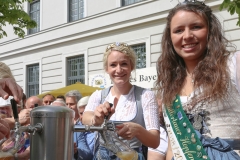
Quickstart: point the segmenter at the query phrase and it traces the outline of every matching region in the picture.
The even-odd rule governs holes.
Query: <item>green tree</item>
[[[27,2],[31,2],[33,0],[0,0],[0,39],[7,35],[6,31],[3,30],[3,26],[10,25],[13,27],[14,33],[15,34],[19,37],[22,38],[24,38],[25,34],[24,28],[28,28],[27,29],[36,27],[36,25],[37,25],[35,21],[31,20],[30,16],[24,11],[22,6],[25,1]]]
[[[224,0],[220,6],[220,10],[224,9],[228,9],[226,10],[232,15],[235,13],[239,14],[238,15],[238,20],[237,25],[240,26],[240,0]]]

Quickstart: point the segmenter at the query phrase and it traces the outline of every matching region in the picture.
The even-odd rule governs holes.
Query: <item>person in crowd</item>
[[[62,106],[66,107],[66,103],[61,99],[57,98],[54,102],[51,103],[52,106]]]
[[[12,110],[10,100],[14,97],[10,96],[9,95],[8,99],[4,100],[1,96],[0,99],[0,118],[11,118],[13,113],[12,114]]]
[[[28,98],[25,105],[26,107],[26,109],[33,109],[35,107],[40,106],[44,105],[43,104],[42,98],[41,100],[40,98],[36,96],[32,96]]]
[[[78,160],[93,159],[94,141],[95,136],[95,132],[76,132],[74,139],[75,142],[76,140],[76,144],[78,144],[77,148]],[[79,121],[78,125],[82,125],[82,116],[86,105],[87,105],[89,98],[89,96],[85,96],[87,97],[83,97],[78,101],[77,105],[79,117]]]
[[[56,98],[56,100],[61,100],[65,102],[66,102],[66,100],[64,96],[62,95],[58,95]]]
[[[158,91],[158,97],[162,102],[163,114],[169,138],[169,142],[166,160],[176,159],[200,159],[223,160],[240,160],[238,154],[231,149],[239,150],[240,138],[240,95],[236,88],[240,82],[236,77],[239,77],[239,63],[240,53],[232,55],[230,49],[234,50],[234,46],[224,37],[221,24],[213,13],[209,6],[205,5],[203,2],[186,0],[176,6],[169,12],[165,29],[162,38],[162,53],[157,61],[157,76],[156,87]]]
[[[22,103],[23,109],[27,108],[25,106],[27,98],[26,99],[26,94],[24,92],[22,98]]]
[[[82,97],[81,93],[77,90],[72,90],[68,92],[65,95],[66,103],[67,107],[73,110],[74,110],[75,114],[74,122],[76,125],[79,121],[79,116],[77,106],[78,101],[82,98]]]
[[[76,125],[81,125],[77,108],[77,104],[78,102],[82,97],[81,93],[77,90],[72,90],[68,92],[65,95],[66,103],[67,107],[71,109],[75,112],[74,123]],[[78,137],[83,134],[79,134],[79,132],[74,132],[74,136],[73,134],[74,140],[74,158],[78,160],[79,159],[81,159],[81,156],[78,155],[81,155],[77,153],[80,153],[78,146],[80,146],[81,145],[79,139],[83,139]]]
[[[168,139],[167,132],[166,132],[164,120],[162,114],[163,116],[162,112],[162,108],[161,104],[162,106],[161,100],[158,100],[159,110],[160,127],[160,143],[158,147],[156,149],[152,148],[149,147],[148,150],[148,158],[146,159],[151,160],[164,160],[166,159],[166,155],[168,147]]]
[[[30,113],[31,109],[23,109],[23,111],[22,109],[18,115],[19,115],[19,122],[21,125],[25,125],[30,124]],[[6,118],[4,119],[8,124],[10,128],[10,129],[14,129],[15,123],[15,121],[13,117],[11,118]]]
[[[82,116],[86,106],[88,103],[89,97],[91,96],[85,96],[87,97],[83,97],[78,101],[77,106],[79,117],[79,118],[82,123]]]
[[[9,97],[7,100],[5,100],[0,97],[0,118],[11,118],[13,113],[12,110],[11,102],[9,101],[14,97],[10,96]],[[29,150],[25,151],[26,149],[25,145],[21,145],[17,153],[15,154],[19,154],[19,159],[21,160],[22,158],[22,160],[26,159],[30,157],[30,152]],[[1,150],[6,151],[13,147],[14,145],[14,141],[13,143],[12,139],[6,139],[5,141],[4,139],[4,143],[1,146]],[[21,137],[21,143],[25,144],[25,138],[23,137]]]
[[[125,43],[114,43],[107,46],[106,50],[103,57],[103,65],[105,70],[109,75],[113,83],[113,85],[110,89],[106,97],[102,97],[102,91],[95,91],[90,97],[87,105],[84,112],[83,117],[83,124],[88,125],[100,126],[104,122],[104,118],[107,117],[114,121],[124,121],[121,125],[116,125],[117,131],[118,136],[119,136],[126,140],[129,140],[130,147],[138,152],[138,159],[144,159],[141,148],[142,144],[149,147],[156,148],[159,144],[159,124],[158,107],[155,96],[154,92],[146,89],[143,90],[141,94],[141,106],[137,107],[134,90],[138,88],[130,83],[131,72],[135,69],[136,65],[136,55],[132,48]],[[110,159],[111,152],[108,152],[104,146],[100,145],[98,152],[94,155],[96,155],[95,159]],[[112,103],[114,107],[110,107],[110,103]]]
[[[43,103],[44,106],[48,105],[52,105],[51,104],[55,99],[55,97],[51,94],[47,94],[42,97]]]

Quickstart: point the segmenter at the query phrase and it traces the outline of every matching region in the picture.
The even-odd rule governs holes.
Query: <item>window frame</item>
[[[40,27],[41,17],[41,11],[40,13],[41,9],[41,1],[39,0],[34,0],[30,3],[29,3],[28,7],[29,7],[28,11],[29,15],[31,18],[32,20],[31,14],[35,12],[40,12],[38,13],[39,15],[39,20],[38,18],[39,22],[35,21],[37,24],[38,25],[34,28],[28,29],[28,34],[34,34],[40,31]],[[31,5],[35,3],[39,3],[39,10],[33,11],[31,13]],[[36,31],[33,30],[37,29],[36,30]]]
[[[131,47],[134,51],[136,55],[136,69],[138,69],[147,68],[147,56],[146,47],[146,43],[137,43],[139,44],[135,44],[131,45]],[[145,49],[145,66],[140,68],[138,68],[137,63],[138,65],[138,54],[133,47],[136,46],[142,46],[140,45],[144,45]]]
[[[120,2],[122,7],[127,6],[140,2],[144,1],[146,0],[132,0],[130,1],[135,1],[126,5],[125,3],[127,3],[125,1],[127,0],[121,0],[121,2]],[[128,1],[129,1],[130,0],[128,0]]]
[[[40,92],[40,64],[38,63],[32,63],[34,64],[30,64],[26,65],[26,95],[27,97],[34,96],[38,95]],[[32,81],[33,84],[32,85],[28,83],[30,82],[29,79],[30,75],[29,71],[29,67],[36,67],[34,66],[38,66],[38,81]],[[30,86],[38,86],[38,90],[34,91],[35,92],[32,96],[30,93],[31,93],[30,90]],[[36,89],[35,87],[34,90]]]
[[[78,17],[76,20],[72,20],[71,16],[72,18],[71,13],[71,2],[69,2],[73,0],[68,0],[68,22],[73,22],[84,18],[85,16],[86,18],[86,6],[85,8],[86,4],[86,1],[85,0],[81,0],[83,1],[83,8],[82,15],[84,16],[80,17],[79,16],[79,6],[77,10],[78,11],[78,15],[77,13]],[[80,0],[76,0],[78,1]]]
[[[84,55],[84,59],[85,67],[84,65],[85,71],[85,83],[87,86],[88,82],[88,57],[87,50],[74,50],[76,51],[62,53],[62,60],[63,68],[62,66],[63,72],[63,77],[64,77],[62,82],[64,86],[67,86],[67,58],[77,56],[82,54]]]
[[[68,85],[75,84],[76,82],[80,82],[79,81],[74,82],[74,83],[68,82],[71,81],[75,81],[77,79],[81,79],[79,80],[83,79],[83,82],[80,81],[81,82],[79,83],[85,84],[85,77],[86,73],[85,68],[85,58],[84,54],[79,54],[81,55],[77,55],[69,57],[66,58],[66,71],[67,69],[66,84]],[[81,59],[83,59],[84,64],[82,64],[84,67],[84,69],[81,69],[80,65],[79,67],[78,65],[82,62],[77,63],[77,66],[76,65],[74,66],[69,66],[69,60],[72,59],[74,61],[76,61],[79,56],[81,62]],[[77,75],[73,76],[69,76],[70,73],[74,72],[74,70],[77,72]],[[78,73],[82,70],[83,70],[84,74],[82,75]],[[72,67],[76,67],[76,68],[72,70],[71,69]],[[70,78],[73,77],[72,80],[69,80],[69,78]],[[73,78],[76,77],[78,78]]]

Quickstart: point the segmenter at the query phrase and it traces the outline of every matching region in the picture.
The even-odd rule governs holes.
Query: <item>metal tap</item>
[[[9,100],[11,101],[12,111],[13,109],[13,114],[15,122],[14,134],[15,140],[14,147],[11,152],[14,154],[16,153],[21,145],[21,141],[22,133],[25,132],[33,133],[34,136],[35,132],[41,132],[43,127],[42,124],[39,123],[33,126],[27,125],[29,126],[21,126],[21,124],[20,124],[18,115],[16,101],[13,99]]]
[[[115,125],[121,124],[124,122],[122,121],[114,121],[108,120],[108,116],[105,116],[104,119],[104,121],[101,126],[97,126],[83,125],[76,125],[74,128],[74,132],[78,132],[93,131],[98,131],[100,134],[105,144],[106,142],[107,144],[109,137],[109,136],[107,132],[108,131],[115,131],[116,129]],[[110,103],[110,107],[114,106],[112,105],[114,104]]]

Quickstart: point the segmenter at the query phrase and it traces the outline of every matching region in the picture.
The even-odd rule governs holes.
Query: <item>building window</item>
[[[84,0],[69,0],[69,20],[70,22],[78,20],[84,17]]]
[[[136,64],[136,69],[146,68],[146,47],[145,42],[144,44],[140,44],[131,46],[135,52],[136,54],[137,59]]]
[[[67,58],[67,85],[75,84],[77,82],[81,82],[83,85],[85,82],[85,70],[84,55],[79,55],[79,56]]]
[[[33,64],[35,65],[31,65],[27,66],[27,95],[28,97],[38,95],[39,93],[39,64]]]
[[[122,6],[126,6],[132,4],[143,1],[145,0],[122,0]]]
[[[30,11],[30,16],[32,20],[34,20],[37,24],[37,26],[35,28],[29,29],[29,34],[32,34],[40,31],[40,1],[38,0],[36,0],[31,3],[30,4],[30,9],[29,13]]]

